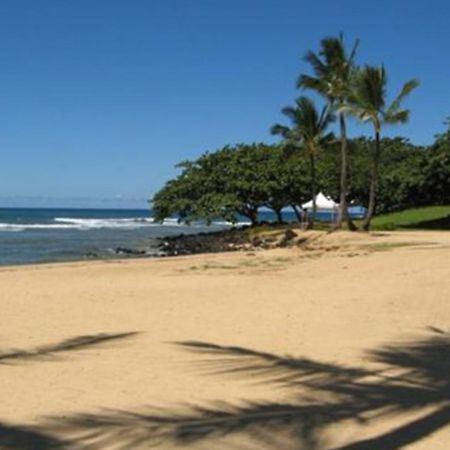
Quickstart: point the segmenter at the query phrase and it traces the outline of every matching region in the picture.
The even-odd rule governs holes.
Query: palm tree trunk
[[[380,138],[380,132],[378,128],[376,128],[375,133],[375,148],[373,156],[372,167],[371,180],[369,198],[368,210],[365,219],[363,223],[363,231],[369,231],[371,222],[375,211],[376,199],[376,194],[378,185],[378,181],[379,163],[381,153]]]
[[[317,192],[316,183],[316,172],[315,159],[315,155],[311,153],[310,156],[311,183],[312,205],[312,214],[309,218],[308,228],[312,229],[314,226],[315,218],[317,210],[316,199]]]
[[[346,221],[350,230],[354,231],[357,229],[350,218],[348,214],[346,198],[347,190],[347,149],[348,145],[347,138],[345,117],[342,111],[339,115],[340,126],[341,144],[341,162],[340,185],[340,204],[337,221],[335,225],[336,229],[342,228],[343,222]]]

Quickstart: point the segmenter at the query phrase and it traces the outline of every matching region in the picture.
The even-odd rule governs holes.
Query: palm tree
[[[406,123],[409,118],[409,110],[405,109],[401,109],[402,100],[414,89],[419,85],[418,80],[413,79],[405,83],[400,92],[390,105],[386,107],[386,91],[387,79],[386,72],[383,66],[377,67],[367,65],[364,69],[360,70],[356,78],[354,89],[347,99],[347,104],[342,107],[342,109],[354,115],[362,122],[371,122],[374,128],[375,140],[374,150],[372,156],[372,166],[368,209],[366,217],[363,223],[363,229],[368,232],[375,211],[376,199],[376,195],[379,173],[379,165],[381,154],[380,136],[382,125],[389,124]]]
[[[306,54],[305,59],[312,67],[315,76],[303,74],[300,75],[297,82],[297,87],[305,89],[312,89],[327,99],[330,107],[338,109],[343,106],[352,88],[352,83],[355,71],[354,61],[359,41],[356,40],[349,55],[346,50],[342,33],[339,37],[328,37],[323,39],[320,44],[320,50],[318,54],[310,51]],[[356,228],[348,216],[346,195],[347,193],[347,138],[345,112],[340,110],[339,115],[341,150],[340,193],[340,207],[337,221],[336,228],[341,228],[344,220],[346,220],[350,229],[355,230]]]
[[[313,208],[312,215],[309,219],[309,226],[313,228],[316,211],[316,199],[317,191],[316,168],[316,156],[325,143],[331,139],[331,133],[326,133],[327,127],[334,118],[329,112],[327,107],[324,107],[321,112],[318,111],[313,101],[307,97],[303,96],[296,100],[296,107],[286,107],[282,109],[282,113],[290,119],[292,123],[291,127],[278,124],[274,125],[271,129],[272,134],[277,134],[282,136],[286,141],[286,147],[293,150],[304,149],[307,153],[310,160],[311,186],[311,192],[313,204]]]

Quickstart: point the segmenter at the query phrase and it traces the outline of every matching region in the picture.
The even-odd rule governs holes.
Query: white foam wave
[[[214,221],[213,224],[219,226],[233,226],[237,227],[242,226],[246,226],[251,225],[251,222],[249,221],[241,221],[233,223],[228,221]]]
[[[17,225],[2,223],[0,223],[0,231],[4,231],[13,232],[23,231],[23,227]]]
[[[0,231],[17,232],[29,230],[82,230],[105,229],[127,229],[131,230],[145,227],[166,226],[174,227],[172,226],[182,227],[187,225],[174,218],[166,218],[163,223],[155,222],[153,218],[144,217],[130,218],[82,218],[58,217],[53,219],[53,223],[38,223],[22,224],[0,223]],[[231,222],[219,221],[213,225],[222,226],[232,226]],[[204,226],[204,224],[193,223],[189,226],[193,227]],[[243,222],[235,225],[243,225],[247,223]]]
[[[53,219],[58,225],[62,224],[77,229],[90,229],[113,228],[126,228],[124,229],[133,228],[131,229],[147,226],[155,224],[152,218],[125,218],[121,219],[117,218],[107,219],[102,219],[70,218],[61,217]]]
[[[144,217],[132,218],[106,218],[102,219],[82,218],[70,218],[60,217],[53,220],[59,224],[64,224],[85,229],[108,228],[116,228],[133,229],[151,226],[159,226],[163,225],[170,226],[185,226],[176,219],[171,218],[165,219],[163,223],[155,222],[153,218]]]
[[[24,231],[28,229],[32,230],[32,229],[36,230],[43,229],[67,229],[74,228],[69,225],[57,224],[18,224],[0,223],[0,231],[6,231],[15,232]]]

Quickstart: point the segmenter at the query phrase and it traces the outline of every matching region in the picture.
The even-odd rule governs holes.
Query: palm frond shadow
[[[0,421],[0,449],[5,450],[76,450],[71,444],[33,428],[29,427],[11,425]]]
[[[28,350],[11,350],[0,352],[0,365],[13,364],[46,360],[53,360],[61,356],[67,352],[84,350],[112,344],[121,340],[130,338],[138,334],[137,332],[125,332],[123,333],[101,333],[90,335],[79,336],[56,343],[38,347]],[[0,422],[0,450],[78,450],[82,448],[74,443],[66,440],[62,440],[56,437],[51,433],[38,427],[34,427],[11,424],[4,422]]]
[[[77,351],[110,344],[113,342],[133,337],[139,333],[135,332],[126,332],[124,333],[102,333],[91,335],[85,335],[72,338],[52,344],[41,346],[28,350],[16,349],[0,352],[0,365],[5,364],[10,364],[18,362],[23,362],[50,359],[54,359],[64,353],[71,351]]]
[[[236,405],[227,401],[214,403],[206,407],[189,405],[172,410],[151,409],[139,412],[121,411],[106,411],[102,414],[80,415],[52,425],[65,435],[72,436],[93,448],[100,448],[113,441],[118,448],[135,448],[152,445],[157,446],[168,441],[178,445],[193,443],[202,444],[208,440],[239,436],[260,444],[259,448],[275,449],[288,447],[281,443],[289,439],[296,449],[373,450],[395,450],[417,441],[450,424],[450,334],[436,329],[425,337],[411,342],[390,345],[368,352],[368,358],[381,369],[369,370],[319,362],[305,358],[286,357],[239,347],[229,347],[195,341],[178,343],[182,348],[198,353],[207,358],[204,369],[217,375],[247,376],[287,388],[290,402],[259,402],[243,401]],[[408,412],[423,413],[419,419],[415,419],[370,438],[335,447],[323,438],[328,426],[351,421],[364,425],[369,432],[372,421],[397,418]],[[231,448],[230,441],[221,440],[223,448]],[[218,448],[217,439],[214,448]]]

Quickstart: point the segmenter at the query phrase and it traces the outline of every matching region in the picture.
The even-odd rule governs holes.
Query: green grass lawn
[[[381,215],[374,218],[372,222],[372,230],[379,230],[413,229],[450,230],[450,205],[445,205],[441,206],[432,206],[408,210]]]
[[[450,205],[443,205],[441,206],[431,206],[407,210],[375,216],[372,222],[371,231],[392,230],[450,230]],[[273,224],[266,224],[247,228],[245,232],[249,240],[251,240],[256,237],[267,236],[280,237],[283,232],[288,228],[292,228],[296,229],[300,228],[300,224],[295,223],[281,225]],[[317,230],[329,231],[331,227],[330,223],[316,222],[314,229]],[[354,220],[355,223],[361,230],[362,220]]]

